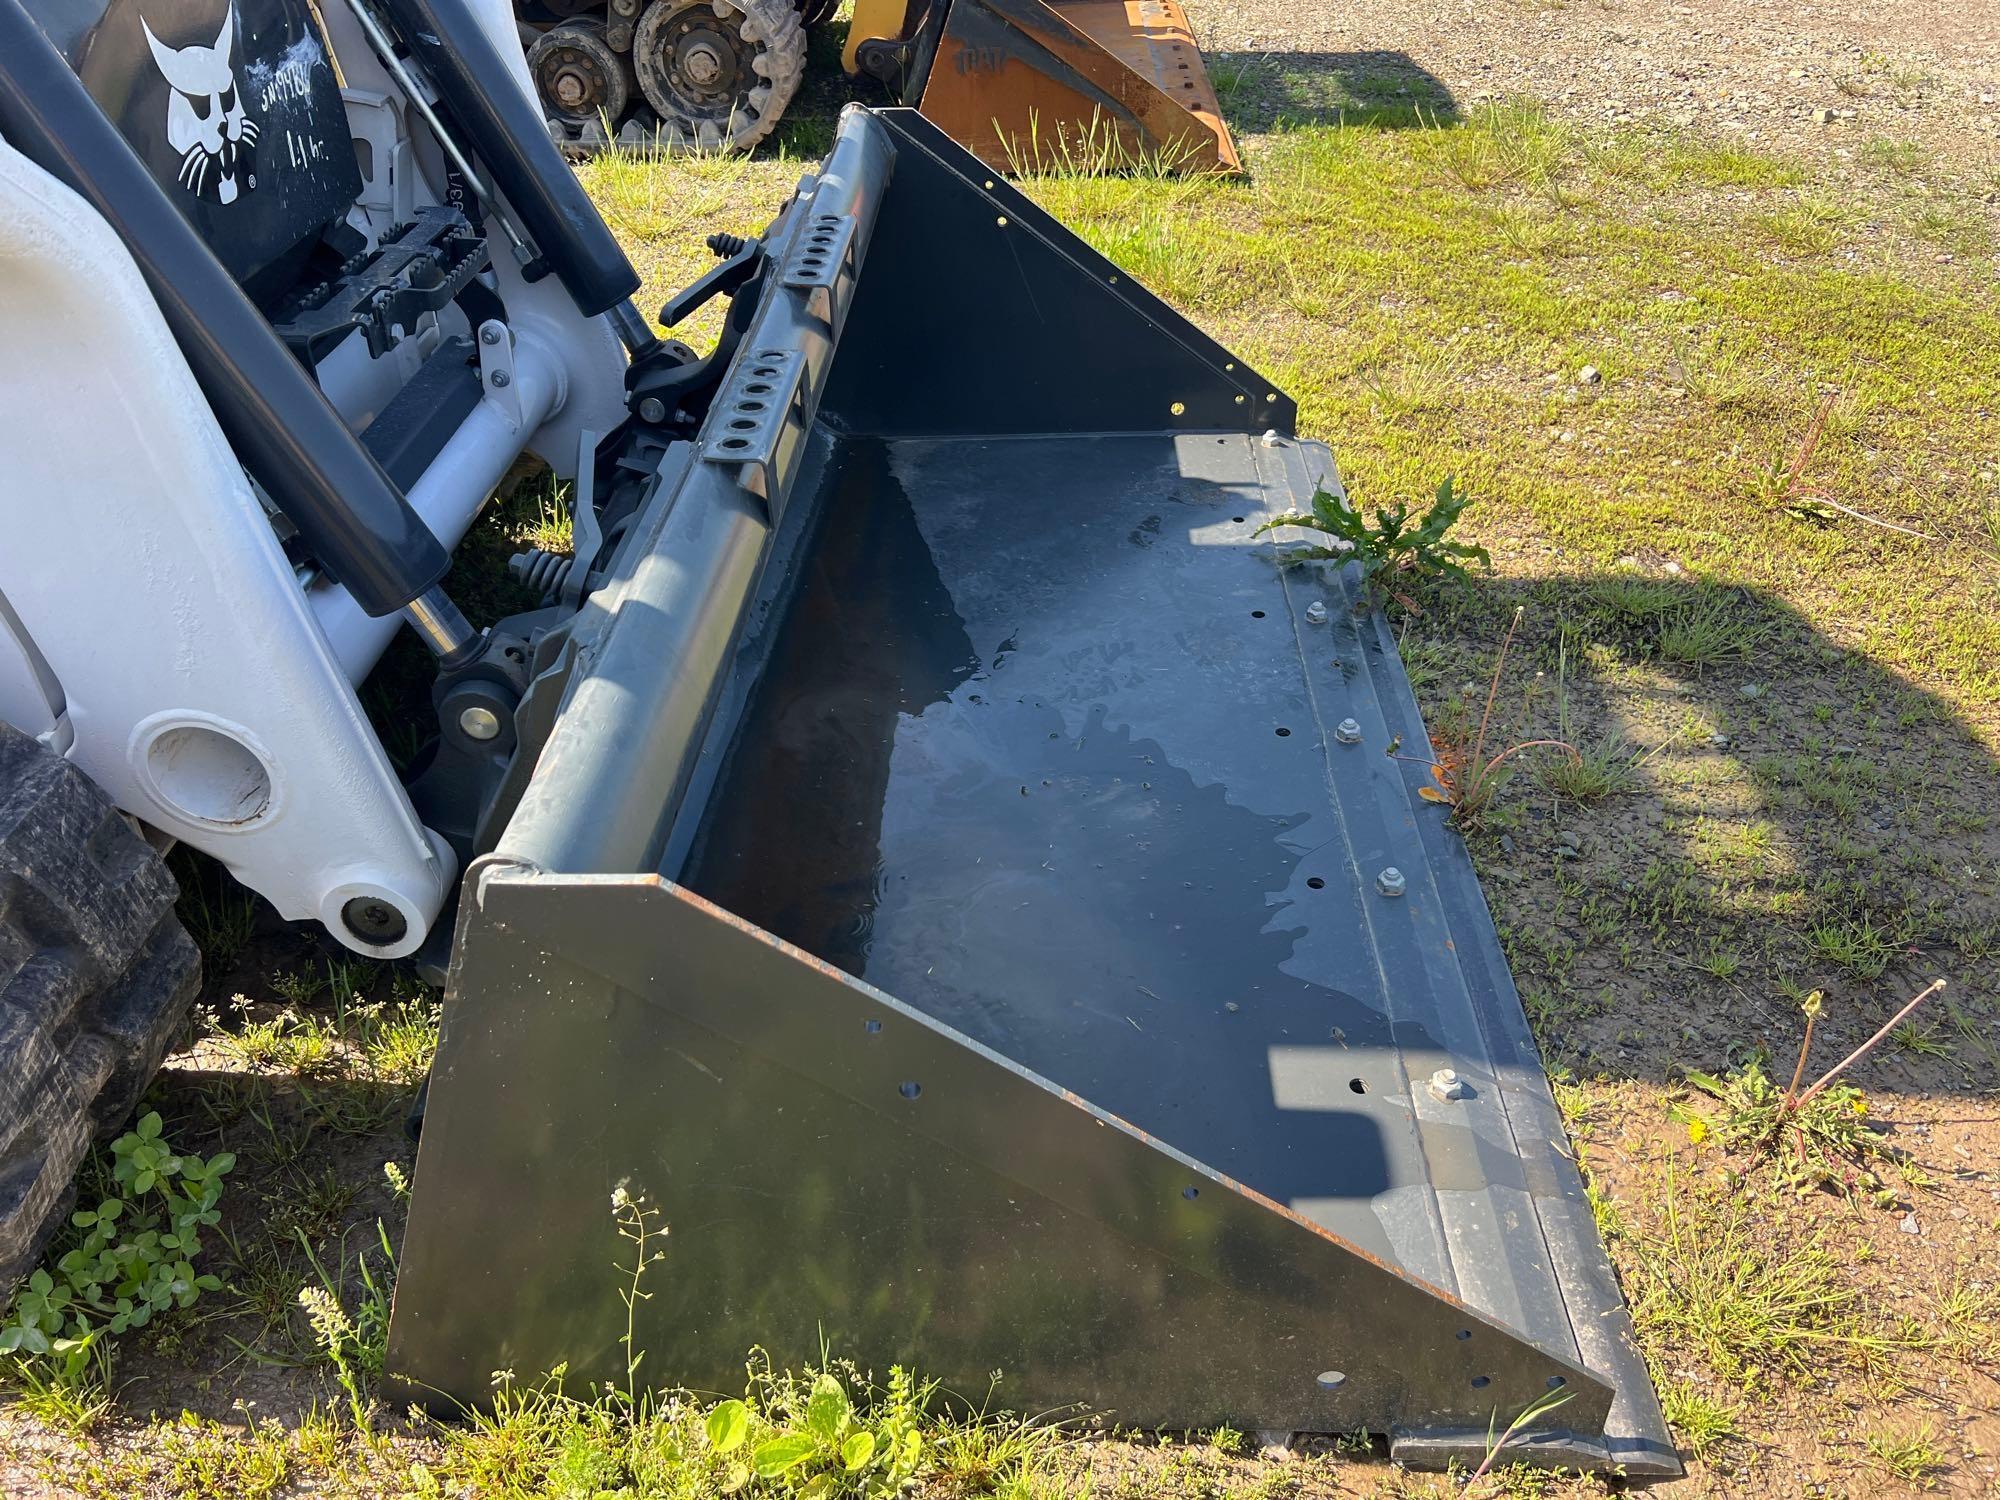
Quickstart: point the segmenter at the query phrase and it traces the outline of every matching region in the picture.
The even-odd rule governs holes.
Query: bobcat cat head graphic
[[[167,113],[167,139],[179,158],[177,180],[192,193],[228,205],[255,182],[248,169],[260,127],[247,116],[232,64],[237,16],[233,4],[226,11],[213,44],[171,48],[160,41],[142,17],[142,25],[155,63],[171,89]]]

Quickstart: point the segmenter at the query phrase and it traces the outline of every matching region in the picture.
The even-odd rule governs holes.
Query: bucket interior
[[[1250,545],[1265,508],[1258,441],[1244,436],[1133,436],[843,442],[786,611],[753,670],[756,683],[681,878],[699,894],[1384,1257],[1401,1255],[1374,1203],[1425,1172],[1407,1115],[1400,1051],[1443,1051],[1420,1023],[1385,1006],[1343,831],[1327,797],[1328,765],[1296,628],[1270,547]]]

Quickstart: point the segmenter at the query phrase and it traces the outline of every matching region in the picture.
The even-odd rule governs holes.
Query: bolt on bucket
[[[1509,1456],[1644,1475],[1679,1470],[1466,852],[1384,747],[1425,737],[1387,629],[1337,574],[1281,569],[1257,525],[1340,483],[1326,448],[1294,440],[1292,403],[912,112],[849,110],[832,154],[766,239],[777,266],[698,441],[668,450],[575,655],[546,747],[495,848],[468,875],[392,1322],[390,1367],[410,1395],[475,1405],[497,1369],[623,1378],[615,1190],[645,1195],[672,1229],[634,1317],[651,1381],[731,1391],[751,1345],[798,1364],[827,1344],[876,1369],[907,1362],[965,1392],[1001,1369],[1007,1402],[1029,1411],[1080,1405],[1129,1426],[1386,1432],[1406,1462],[1479,1461],[1491,1437],[1534,1408]]]

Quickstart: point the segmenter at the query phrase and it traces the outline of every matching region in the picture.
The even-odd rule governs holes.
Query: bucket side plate
[[[1056,0],[1051,8],[1135,73],[1196,118],[1217,140],[1218,165],[1231,172],[1240,170],[1240,160],[1184,9],[1176,0]]]
[[[422,1139],[419,1194],[406,1235],[390,1361],[408,1395],[473,1403],[488,1394],[491,1370],[567,1367],[574,1379],[619,1377],[625,1324],[612,1193],[642,1194],[671,1229],[637,1318],[651,1375],[715,1393],[738,1389],[753,1344],[792,1365],[814,1358],[821,1339],[874,1367],[907,1362],[976,1397],[990,1369],[1004,1370],[1006,1400],[1033,1409],[1075,1401],[1138,1426],[1244,1425],[1342,1431],[1395,1424],[1484,1426],[1565,1381],[1600,1419],[1611,1394],[1597,1379],[990,1052],[658,877],[528,875],[495,858],[475,869],[451,1011]]]

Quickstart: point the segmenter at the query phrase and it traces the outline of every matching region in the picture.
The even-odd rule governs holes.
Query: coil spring
[[[537,547],[511,556],[508,564],[509,572],[547,601],[560,593],[576,560],[572,556],[553,553]]]

